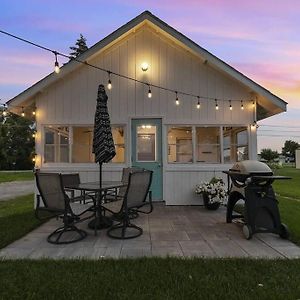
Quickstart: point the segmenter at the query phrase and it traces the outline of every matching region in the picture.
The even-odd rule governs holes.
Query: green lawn
[[[13,200],[5,201],[0,202],[0,249],[4,247],[10,243],[20,238],[41,224],[41,222],[36,219],[34,215],[33,204],[33,194],[29,195],[18,197]]]
[[[260,260],[238,259],[215,259],[143,258],[141,259],[105,260],[92,261],[86,260],[74,260],[70,261],[56,260],[47,260],[31,261],[25,260],[0,262],[0,299],[128,299],[132,300],[153,299],[246,299],[300,299],[300,260]]]
[[[292,179],[290,180],[279,180],[275,181],[273,185],[276,192],[282,196],[289,197],[300,200],[300,169],[296,169],[291,167],[286,167],[284,168],[275,170],[275,175],[279,175],[292,177]]]
[[[33,180],[34,178],[34,173],[31,171],[24,171],[20,172],[0,172],[0,183],[5,182],[17,181],[26,180]]]
[[[0,261],[0,299],[114,299],[281,299],[300,299],[300,260],[226,259],[214,259],[145,258],[141,259],[103,260],[94,261],[84,260],[40,260],[36,261],[24,260],[14,260]],[[33,196],[29,195],[4,202],[0,202],[0,248],[19,238],[40,224],[34,217],[33,210]],[[300,244],[300,202],[293,198],[300,199],[300,171],[292,168],[278,169],[276,174],[292,176],[293,180],[275,183],[275,190],[282,196],[278,197],[282,221],[288,225],[291,232],[291,239]]]

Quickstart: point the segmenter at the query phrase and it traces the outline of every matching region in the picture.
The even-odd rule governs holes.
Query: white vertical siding
[[[179,107],[175,105],[175,93],[163,90],[152,88],[152,100],[147,97],[148,87],[135,82],[112,75],[111,78],[113,87],[111,91],[107,91],[109,99],[108,105],[112,124],[126,124],[127,148],[127,164],[130,157],[130,117],[163,117],[163,126],[168,124],[231,125],[240,125],[249,126],[253,121],[254,113],[249,101],[250,97],[248,90],[239,83],[214,69],[208,64],[203,64],[202,60],[155,31],[146,25],[93,58],[90,62],[106,69],[153,84],[176,90],[201,96],[201,110],[196,109],[197,98],[178,94],[181,103]],[[98,86],[100,83],[107,84],[108,74],[84,65],[76,71],[66,76],[42,92],[38,97],[37,103],[39,112],[38,123],[38,130],[42,131],[42,125],[50,124],[55,125],[88,125],[93,123]],[[206,177],[211,178],[214,171],[221,166],[186,166],[184,172],[178,165],[168,166],[165,159],[164,164],[164,195],[167,204],[197,204],[199,199],[194,196],[192,191],[195,184]],[[62,165],[47,164],[42,167],[48,170],[60,170],[65,172],[80,171],[83,182],[97,180],[98,176],[97,166],[68,164]],[[104,170],[104,179],[120,179],[122,166],[118,166],[106,166]],[[251,159],[256,156],[256,132],[249,133]],[[229,111],[229,99],[243,99],[245,110],[240,111],[240,102],[232,101],[233,111]],[[36,141],[38,154],[43,154],[42,137]],[[140,66],[143,61],[147,61],[150,65],[148,72],[143,72]],[[213,98],[227,99],[218,101],[219,111],[215,111],[215,101],[207,98]],[[162,139],[167,139],[165,134]],[[223,164],[222,168],[227,169]]]

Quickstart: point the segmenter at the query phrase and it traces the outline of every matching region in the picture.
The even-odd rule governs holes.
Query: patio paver
[[[261,234],[255,234],[251,240],[245,240],[242,231],[241,224],[227,224],[225,221],[226,209],[223,207],[216,211],[209,211],[199,206],[166,206],[162,203],[155,203],[153,212],[149,215],[142,215],[132,222],[144,228],[144,233],[140,237],[130,240],[116,240],[108,237],[105,230],[98,231],[98,235],[94,236],[94,231],[87,228],[87,221],[80,224],[80,228],[85,229],[88,233],[87,238],[76,243],[65,245],[56,245],[50,244],[46,241],[47,235],[62,223],[54,219],[49,221],[17,241],[16,241],[0,251],[0,256],[8,259],[23,258],[38,259],[44,257],[56,259],[85,258],[93,259],[135,257],[148,256],[146,257],[157,256],[164,257],[168,256],[187,257],[224,257],[281,258],[300,258],[300,248],[291,242],[271,233]]]

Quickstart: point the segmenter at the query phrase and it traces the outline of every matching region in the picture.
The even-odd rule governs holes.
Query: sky
[[[300,142],[300,0],[176,0],[137,0],[129,1],[113,0],[107,1],[83,0],[50,0],[0,0],[0,29],[22,37],[64,53],[69,53],[69,46],[74,44],[80,32],[86,37],[88,46],[91,46],[145,10],[148,10],[207,50],[289,103],[287,112],[260,122],[258,130],[258,149],[271,148],[280,152],[285,140],[289,139]],[[0,33],[0,104],[5,102],[53,71],[53,54],[41,50],[8,37]]]

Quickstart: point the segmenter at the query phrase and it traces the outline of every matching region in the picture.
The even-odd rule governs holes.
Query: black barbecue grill
[[[254,233],[261,232],[270,232],[278,234],[283,238],[288,238],[289,234],[287,226],[281,222],[276,197],[271,184],[276,180],[290,179],[290,177],[280,176],[274,176],[272,170],[264,163],[252,160],[248,160],[235,163],[229,171],[224,171],[228,176],[228,198],[226,219],[227,223],[231,223],[233,219],[238,218],[242,219],[244,223],[243,232],[246,238],[250,240]],[[234,208],[236,204],[240,200],[244,200],[245,204],[243,214],[233,214]]]

